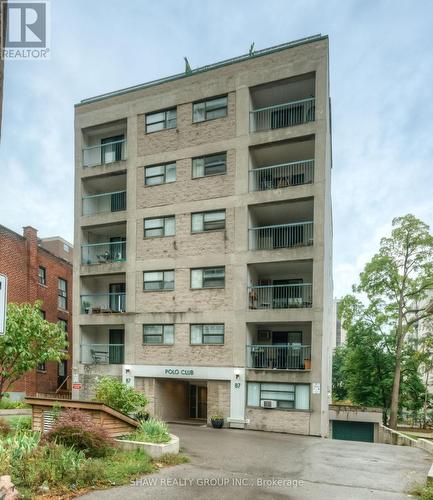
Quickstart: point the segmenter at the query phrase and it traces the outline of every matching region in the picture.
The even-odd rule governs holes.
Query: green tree
[[[56,324],[43,320],[40,309],[41,302],[36,302],[32,305],[26,303],[20,304],[8,303],[6,330],[5,336],[0,336],[0,400],[11,385],[27,372],[35,368],[38,362],[59,361],[65,358],[64,350],[67,346],[63,330]]]
[[[103,403],[117,410],[126,414],[131,414],[143,411],[148,402],[148,400],[145,395],[132,388],[113,377],[103,377],[99,379],[96,387],[95,396],[95,400]]]
[[[346,379],[344,371],[344,363],[346,355],[347,349],[345,346],[340,346],[335,349],[333,356],[332,363],[332,396],[333,400],[338,401],[343,401],[348,399],[348,392],[346,383]]]

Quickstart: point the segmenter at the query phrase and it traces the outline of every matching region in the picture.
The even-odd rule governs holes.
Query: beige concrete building
[[[148,394],[150,413],[169,420],[206,419],[222,413],[228,426],[326,436],[328,432],[328,393],[330,385],[330,342],[332,326],[332,273],[331,163],[328,37],[316,36],[260,51],[156,81],[85,100],[75,106],[76,157],[75,240],[80,251],[75,251],[74,306],[74,397],[89,398],[97,375],[116,376]]]

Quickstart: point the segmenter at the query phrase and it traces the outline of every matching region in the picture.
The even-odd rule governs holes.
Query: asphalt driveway
[[[96,492],[83,496],[89,500],[103,500],[123,498],[130,500],[145,498],[187,500],[194,498],[207,499],[291,499],[350,500],[367,499],[394,500],[408,498],[408,493],[415,484],[424,483],[428,469],[431,465],[431,456],[416,448],[344,441],[271,433],[237,430],[215,430],[210,428],[181,425],[171,425],[171,432],[180,436],[182,451],[192,459],[189,464],[163,469],[158,473],[145,476],[134,485]]]

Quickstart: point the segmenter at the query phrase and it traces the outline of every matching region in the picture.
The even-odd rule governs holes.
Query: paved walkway
[[[424,483],[432,458],[420,449],[415,448],[344,441],[262,432],[205,428],[173,424],[170,431],[180,437],[183,450],[192,460],[189,464],[163,469],[158,473],[145,476],[134,485],[96,492],[83,496],[87,500],[104,500],[124,498],[131,500],[147,498],[185,500],[194,499],[260,499],[359,500],[369,499],[386,500],[408,499],[408,493],[415,484]]]

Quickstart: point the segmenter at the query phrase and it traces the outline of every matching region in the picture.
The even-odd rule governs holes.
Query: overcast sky
[[[376,250],[381,236],[390,231],[392,217],[411,212],[433,226],[433,60],[432,39],[433,1],[326,0],[206,1],[72,0],[52,0],[52,52],[50,61],[7,62],[2,140],[0,151],[0,223],[20,232],[23,225],[34,225],[42,237],[59,235],[71,241],[73,237],[73,104],[84,98],[177,73],[184,70],[183,56],[187,56],[193,68],[245,53],[252,42],[260,49],[318,33],[329,34],[333,133],[334,284],[336,297],[348,292],[363,266]]]

